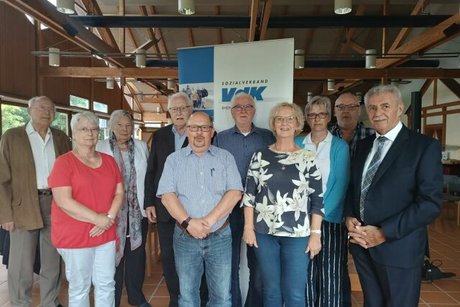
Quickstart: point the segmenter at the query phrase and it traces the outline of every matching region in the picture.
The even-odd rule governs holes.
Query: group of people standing
[[[98,142],[98,119],[92,112],[84,112],[74,115],[71,122],[73,147],[63,133],[49,127],[54,115],[54,104],[47,97],[35,97],[29,103],[30,122],[24,127],[11,129],[2,136],[0,148],[0,199],[0,225],[11,233],[11,250],[8,274],[10,299],[13,306],[30,306],[31,298],[33,255],[39,237],[41,253],[55,254],[52,261],[43,258],[40,276],[41,306],[59,307],[60,254],[64,260],[69,287],[69,306],[89,306],[89,287],[94,284],[95,306],[119,306],[124,282],[129,304],[137,306],[150,306],[142,292],[145,267],[145,244],[148,221],[157,223],[164,277],[170,296],[170,306],[263,306],[267,307],[296,306],[351,306],[351,289],[347,270],[348,246],[352,254],[363,289],[365,306],[418,306],[421,272],[426,242],[426,226],[440,214],[442,193],[441,149],[438,142],[409,130],[400,121],[403,103],[399,89],[388,84],[372,88],[363,100],[373,129],[363,127],[359,120],[361,106],[356,96],[350,93],[340,94],[333,107],[328,97],[316,96],[306,104],[304,112],[295,104],[281,103],[272,108],[268,121],[270,130],[259,128],[253,124],[256,108],[255,99],[244,93],[236,94],[231,101],[231,113],[236,125],[216,134],[209,116],[201,111],[192,114],[193,104],[185,92],[169,96],[168,109],[173,123],[154,132],[150,154],[145,143],[132,139],[133,119],[127,111],[119,110],[111,114],[109,139]],[[243,303],[239,281],[242,240],[247,244],[247,259],[249,270],[248,293]],[[305,138],[298,138],[306,119],[311,131]],[[337,117],[337,124],[329,126],[333,115]]]

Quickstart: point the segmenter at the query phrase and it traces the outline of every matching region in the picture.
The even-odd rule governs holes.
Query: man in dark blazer
[[[443,178],[442,172],[440,144],[436,140],[409,130],[399,121],[404,108],[399,88],[389,85],[381,85],[371,89],[365,96],[365,103],[369,119],[376,132],[376,136],[371,136],[359,142],[352,162],[351,179],[347,197],[346,222],[350,239],[350,248],[360,280],[364,296],[364,306],[402,306],[407,307],[418,306],[421,280],[421,269],[424,258],[427,234],[427,227],[441,212]]]
[[[165,161],[170,154],[188,145],[188,140],[185,133],[187,121],[192,112],[192,103],[187,94],[180,92],[170,96],[168,100],[168,110],[171,116],[172,124],[158,130],[154,133],[148,163],[147,171],[145,181],[145,196],[144,205],[147,216],[151,223],[156,222],[158,233],[161,252],[161,257],[163,268],[163,272],[170,297],[170,307],[174,307],[178,306],[179,285],[174,259],[173,244],[173,235],[176,222],[171,216],[161,202],[161,199],[156,197],[158,185],[160,179],[163,171]]]
[[[65,153],[71,149],[70,139],[64,132],[50,127],[55,115],[55,105],[47,96],[37,96],[29,100],[27,110],[31,120],[24,126],[10,129],[1,138],[0,149],[0,226],[10,233],[10,243],[8,269],[8,287],[11,306],[30,306],[32,302],[33,271],[37,247],[40,249],[40,305],[48,307],[61,306],[58,300],[61,278],[61,259],[56,249],[52,244],[50,236],[51,226],[51,207],[52,193],[48,187],[47,178],[50,173],[56,157]]]

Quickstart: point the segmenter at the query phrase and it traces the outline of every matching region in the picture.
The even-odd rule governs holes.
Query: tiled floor
[[[437,307],[460,306],[460,228],[455,225],[455,216],[456,212],[450,207],[445,207],[442,217],[438,219],[429,227],[430,233],[430,250],[432,260],[437,259],[442,261],[441,269],[445,272],[454,272],[456,276],[448,279],[438,280],[432,283],[423,282],[419,307]],[[152,277],[146,277],[144,288],[144,292],[148,301],[155,307],[164,307],[168,306],[169,299],[167,290],[162,275],[161,264],[155,262],[152,267]],[[10,307],[8,296],[7,276],[5,267],[0,265],[0,307]],[[362,306],[362,293],[359,291],[353,291],[352,295],[353,303],[353,307]],[[39,300],[38,283],[33,290],[33,307],[38,306]],[[62,304],[66,305],[67,293],[66,285],[64,285],[60,296]],[[127,303],[125,294],[123,295],[121,307],[126,307],[131,306]]]

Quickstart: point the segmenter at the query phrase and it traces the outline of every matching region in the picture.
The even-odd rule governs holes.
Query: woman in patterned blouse
[[[294,141],[294,136],[303,129],[304,119],[301,109],[297,105],[289,103],[280,103],[271,110],[269,124],[276,137],[276,142],[268,147],[254,153],[250,163],[246,183],[246,188],[243,199],[245,222],[243,238],[248,245],[256,247],[255,251],[262,275],[264,307],[295,306],[305,306],[305,286],[308,263],[321,249],[320,232],[323,213],[321,176],[314,162],[315,157],[313,153],[297,146]]]

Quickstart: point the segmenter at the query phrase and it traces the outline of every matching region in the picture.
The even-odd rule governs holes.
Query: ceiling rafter
[[[248,36],[248,41],[250,42],[255,40],[256,31],[257,27],[258,9],[259,4],[259,0],[253,0],[251,1],[250,14],[250,22]]]
[[[349,49],[350,47],[350,43],[353,39],[355,32],[359,29],[355,28],[347,28],[346,35],[346,41],[341,45],[340,52],[338,53],[342,54],[346,53]],[[366,6],[362,4],[358,5],[358,6],[356,10],[355,16],[363,16],[366,8]]]
[[[158,54],[156,55],[160,55],[160,50],[158,46],[157,39],[154,32],[154,29],[150,28],[147,28],[147,33],[151,41],[155,42],[154,43],[153,45],[156,53]],[[144,16],[148,16],[148,14],[146,6],[140,6],[139,9],[140,9],[140,13]]]
[[[394,54],[405,55],[398,58],[387,58],[377,59],[376,64],[376,68],[384,68],[397,65],[409,59],[412,54],[425,51],[451,39],[456,36],[460,35],[460,11],[436,26],[428,29],[418,36],[405,43],[388,54],[390,56]]]
[[[282,11],[281,16],[287,16],[289,7],[288,5],[283,5],[282,7]],[[285,28],[281,28],[279,29],[278,38],[284,38],[285,30]]]
[[[336,79],[355,79],[357,75],[363,80],[377,80],[381,78],[388,79],[429,79],[433,78],[448,79],[457,78],[460,74],[460,69],[417,68],[396,68],[373,69],[357,68],[313,68],[295,69],[294,74],[294,80],[324,80],[325,76]],[[160,79],[164,80],[168,78],[177,79],[178,75],[177,68],[158,68],[154,67],[138,68],[120,68],[98,67],[55,67],[41,66],[39,70],[40,75],[44,77],[62,77],[85,78],[100,78],[111,77],[118,78],[122,77],[131,78]]]
[[[429,88],[433,83],[434,81],[434,79],[427,79],[422,86],[420,90],[422,96],[424,96],[424,95]]]
[[[101,37],[106,43],[115,48],[119,49],[119,48],[113,35],[109,28],[97,28],[97,30]],[[101,10],[96,0],[81,0],[88,14],[101,16],[103,15]]]
[[[223,44],[222,29],[221,27],[220,27],[216,29],[217,39],[217,44]],[[214,14],[216,15],[220,15],[220,6],[218,5],[217,4],[214,8]]]
[[[310,53],[311,43],[316,29],[314,28],[308,28],[306,32],[306,42],[304,47],[305,53],[305,55],[308,55]],[[319,15],[321,9],[319,5],[316,5],[313,11],[314,13],[314,15]]]
[[[132,28],[128,28],[127,30],[128,30],[129,37],[132,43],[136,50],[140,47],[139,46],[136,41],[135,36],[133,32]]]
[[[154,30],[155,36],[157,37],[158,41],[158,47],[163,59],[170,59],[169,53],[168,51],[164,37],[160,28],[156,27]],[[157,14],[155,6],[151,5],[153,6],[150,6],[150,11],[151,15],[155,15]]]
[[[193,33],[193,29],[192,28],[188,28],[188,37],[189,47],[194,47],[195,45],[194,37]]]
[[[393,42],[388,51],[390,52],[394,51],[397,47],[399,47],[402,41],[407,37],[411,30],[411,28],[405,27],[400,30],[400,31]],[[418,0],[418,1],[415,5],[413,11],[412,9],[411,15],[419,15],[423,10],[424,6],[428,4],[431,0]]]
[[[456,80],[452,79],[440,79],[441,82],[451,91],[459,98],[460,98],[460,85]]]
[[[133,100],[137,107],[140,112],[144,112],[142,105],[139,100],[134,89],[130,83],[128,81],[125,85],[130,93]]]
[[[264,7],[263,5],[263,10],[260,27],[260,31],[259,40],[265,40],[266,32],[267,32],[267,28],[270,17],[272,5],[272,0],[265,0]]]

